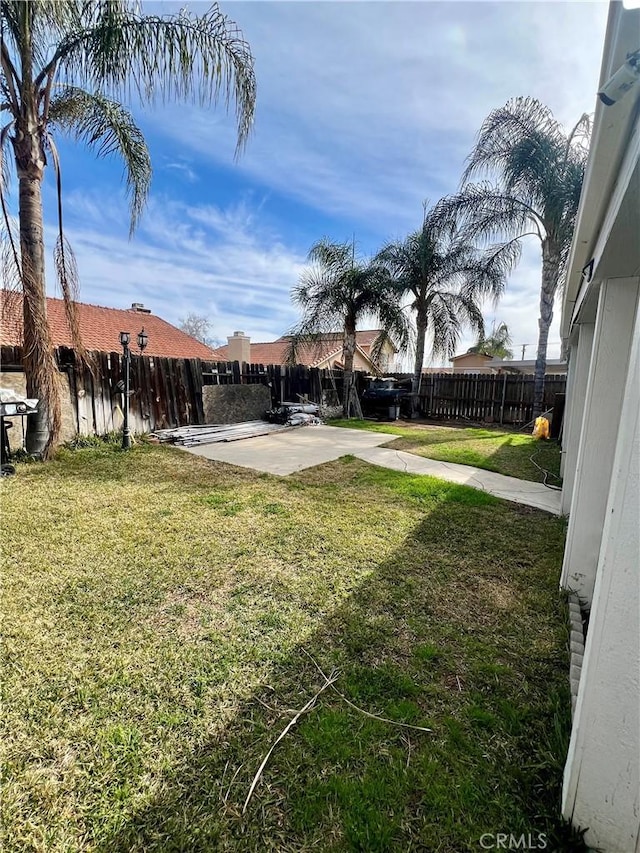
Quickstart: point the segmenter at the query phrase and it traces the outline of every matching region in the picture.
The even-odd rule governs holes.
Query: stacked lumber
[[[161,430],[157,430],[152,434],[161,442],[167,442],[188,447],[197,445],[233,441],[261,436],[287,429],[286,425],[268,423],[258,420],[232,424],[223,424],[195,425]]]

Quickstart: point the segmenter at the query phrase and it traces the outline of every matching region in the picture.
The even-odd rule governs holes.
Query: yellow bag
[[[536,418],[534,428],[532,434],[534,438],[541,439],[548,439],[550,434],[549,429],[549,422],[547,418],[540,416]]]

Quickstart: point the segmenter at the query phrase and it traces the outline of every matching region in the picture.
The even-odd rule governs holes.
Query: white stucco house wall
[[[569,515],[567,540],[562,571],[561,587],[576,592],[589,619],[563,787],[562,814],[580,828],[589,827],[585,837],[590,846],[606,853],[639,853],[640,845],[640,223],[640,81],[612,106],[597,102],[590,153],[571,252],[562,309],[561,334],[569,360],[567,403],[562,443],[563,511]],[[601,72],[601,87],[625,62],[628,54],[640,49],[640,10],[611,2]]]

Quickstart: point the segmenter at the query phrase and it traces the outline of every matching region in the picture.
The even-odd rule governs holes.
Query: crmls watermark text
[[[510,851],[525,850],[546,850],[548,845],[547,837],[545,833],[530,833],[517,835],[510,833],[500,833],[486,833],[481,836],[479,840],[480,847],[485,850],[506,850]]]

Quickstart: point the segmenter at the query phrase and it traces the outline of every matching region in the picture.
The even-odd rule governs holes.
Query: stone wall
[[[270,388],[264,385],[223,385],[219,386],[204,386],[202,390],[205,420],[207,424],[220,424],[235,423],[261,419],[266,411],[272,407]]]

